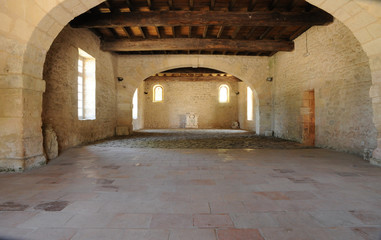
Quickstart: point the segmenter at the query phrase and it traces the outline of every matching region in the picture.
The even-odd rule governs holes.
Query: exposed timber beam
[[[333,17],[329,14],[323,11],[305,12],[300,13],[296,12],[233,12],[211,11],[171,11],[161,12],[152,11],[148,12],[135,12],[113,13],[93,14],[80,16],[76,18],[71,22],[71,26],[77,28],[110,28],[130,26],[137,26],[141,27],[150,26],[169,26],[190,25],[194,26],[213,25],[238,26],[266,26],[270,27],[316,25],[326,25],[333,22]]]
[[[112,41],[104,41],[101,46],[102,50],[107,51],[123,52],[124,51],[158,51],[167,50],[171,51],[188,50],[226,51],[252,51],[250,52],[259,51],[269,52],[276,51],[292,51],[294,48],[294,41],[272,40],[258,40],[254,41],[225,39],[201,39],[179,38],[174,39],[147,39],[143,40],[135,39],[124,39]]]
[[[210,10],[214,10],[215,4],[215,0],[211,0],[210,5]]]
[[[203,38],[206,38],[207,36],[208,28],[207,24],[204,28],[203,34]]]
[[[231,37],[232,39],[236,39],[240,30],[241,30],[241,27],[239,26],[237,26],[234,31]]]
[[[269,8],[270,11],[274,9],[278,3],[279,0],[273,0],[270,5]]]
[[[257,2],[256,0],[250,0],[249,6],[248,7],[248,11],[252,11],[254,9]]]
[[[219,39],[221,37],[224,30],[224,26],[220,26],[220,28],[217,34],[217,38]]]
[[[233,11],[232,10],[235,5],[237,1],[238,0],[233,0],[229,2],[229,11]]]
[[[194,0],[189,0],[189,9],[192,10],[193,10],[194,4]]]
[[[161,38],[160,30],[159,27],[155,27],[155,28],[158,38]]]
[[[292,11],[298,3],[300,1],[298,0],[292,0],[288,7],[287,8],[288,11]]]
[[[149,77],[144,81],[149,81],[168,80],[172,80],[191,81],[222,81],[220,80],[226,81],[237,82],[241,82],[241,80],[233,76],[196,76],[190,75],[192,76],[153,76]],[[182,77],[181,78],[181,79],[178,78]]]

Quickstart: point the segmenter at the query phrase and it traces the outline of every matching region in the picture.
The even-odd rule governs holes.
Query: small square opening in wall
[[[92,120],[96,119],[96,72],[95,74],[96,68],[96,62],[95,58],[81,49],[78,49],[79,53],[78,62],[78,107],[78,120]]]

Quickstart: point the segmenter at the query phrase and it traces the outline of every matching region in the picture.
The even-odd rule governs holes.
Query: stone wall
[[[88,30],[74,29],[66,26],[53,43],[47,55],[44,70],[44,79],[46,82],[46,91],[43,96],[43,125],[51,125],[57,135],[60,150],[81,144],[112,136],[115,134],[116,120],[116,81],[114,73],[115,58],[112,54],[101,51],[98,37]],[[85,51],[96,59],[96,120],[78,120],[77,100],[78,52],[78,47]]]
[[[275,97],[274,102],[274,128],[276,136],[298,141],[302,140],[302,121],[301,117],[303,93],[310,90],[315,90],[315,102],[316,146],[328,148],[360,154],[366,149],[376,149],[376,136],[377,132],[372,121],[373,114],[371,100],[369,96],[369,92],[372,82],[368,58],[355,38],[348,28],[336,20],[332,25],[321,27],[314,27],[295,40],[295,51],[288,53],[279,53],[275,55],[270,70],[274,76]]]
[[[168,80],[145,80],[144,91],[149,93],[144,96],[144,128],[185,128],[185,119],[186,113],[196,113],[198,116],[198,124],[199,128],[222,128],[224,129],[231,128],[232,122],[238,121],[237,106],[237,100],[238,82],[225,80],[197,81],[185,81],[181,78],[172,77]],[[219,87],[223,84],[227,84],[230,89],[229,103],[219,103],[218,97]],[[163,102],[153,102],[153,86],[157,84],[163,85],[164,93],[164,98]]]

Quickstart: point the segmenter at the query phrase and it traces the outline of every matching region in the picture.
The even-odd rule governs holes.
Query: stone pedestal
[[[56,158],[58,155],[58,145],[57,136],[55,132],[52,127],[48,125],[49,126],[44,127],[44,133],[43,131],[44,141],[44,147],[47,159],[50,160]]]
[[[373,155],[371,159],[370,158],[370,162],[371,164],[381,166],[381,149],[379,148],[378,148],[373,151]]]
[[[186,123],[185,128],[198,128],[198,115],[194,113],[186,113]]]

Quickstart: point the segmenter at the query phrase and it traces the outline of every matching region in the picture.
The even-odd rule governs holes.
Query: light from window
[[[225,85],[221,85],[219,89],[219,102],[222,103],[227,103],[229,100],[229,88],[228,86],[224,84]]]
[[[78,71],[78,85],[77,83],[78,89],[78,120],[89,120],[96,119],[96,88],[95,65],[95,60],[92,56],[80,49],[79,48]]]
[[[163,101],[163,87],[160,85],[155,85],[153,88],[153,95],[154,93],[153,100],[154,102],[158,102]]]
[[[253,120],[253,93],[250,87],[247,87],[247,120]]]
[[[132,113],[133,119],[137,119],[138,117],[138,89],[136,89],[134,94],[133,97],[133,102]]]

